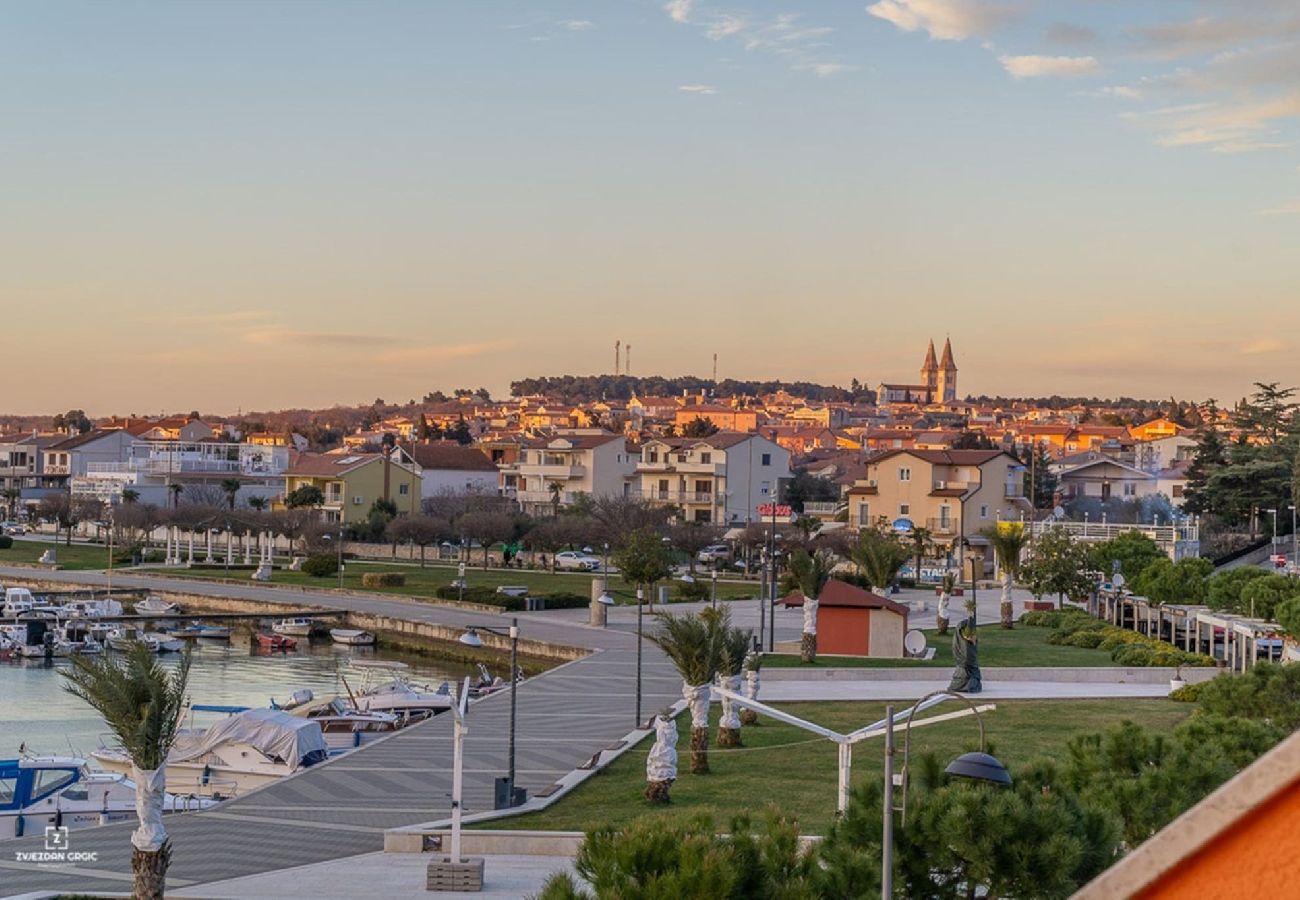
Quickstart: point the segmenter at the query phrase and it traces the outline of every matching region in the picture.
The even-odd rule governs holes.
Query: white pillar
[[[205,529],[206,533],[206,548],[205,563],[210,564],[213,562],[212,549],[212,530],[210,526]]]
[[[191,528],[188,533],[188,552],[186,566],[192,566],[194,562],[194,532]]]
[[[850,794],[852,755],[852,745],[846,742],[838,744],[838,778],[837,801],[837,813],[842,816],[847,812]]]
[[[232,557],[232,552],[233,534],[232,530],[228,528],[226,532],[226,546],[225,561],[228,566],[231,561]]]
[[[243,550],[243,564],[248,567],[252,564],[251,560],[250,533],[244,532],[241,536],[241,542]]]
[[[453,773],[452,794],[452,820],[450,858],[452,863],[462,862],[461,851],[462,785],[463,779],[463,744],[467,729],[457,709],[455,710],[454,731]]]

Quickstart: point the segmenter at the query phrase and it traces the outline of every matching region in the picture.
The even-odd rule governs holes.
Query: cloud
[[[386,364],[395,364],[417,362],[428,363],[487,355],[510,349],[516,344],[512,339],[486,342],[471,342],[449,345],[430,345],[403,347],[378,353],[375,357],[376,362]]]
[[[1300,34],[1300,16],[1280,17],[1265,15],[1250,18],[1203,16],[1195,19],[1131,28],[1128,32],[1138,41],[1140,53],[1158,59],[1172,59],[1209,54],[1261,39],[1277,39],[1284,36]]]
[[[242,335],[243,342],[259,345],[274,345],[289,344],[361,349],[393,345],[400,342],[398,338],[357,333],[298,330],[283,328],[267,328],[247,332]]]
[[[1008,6],[976,0],[881,0],[866,7],[868,14],[889,22],[905,32],[924,30],[934,40],[961,40],[990,32],[1013,16],[1015,11]]]
[[[1278,207],[1260,210],[1258,215],[1269,216],[1294,215],[1300,214],[1300,200],[1298,200]]]
[[[663,7],[673,21],[683,25],[690,22],[694,4],[694,0],[669,0]]]
[[[1254,341],[1241,346],[1239,352],[1243,355],[1256,355],[1276,353],[1281,352],[1287,349],[1284,342],[1275,338],[1267,338]]]
[[[713,95],[718,93],[717,89],[713,86],[704,84],[685,84],[679,86],[678,90],[682,92],[706,95]]]
[[[1010,75],[1017,79],[1041,77],[1076,77],[1096,73],[1100,68],[1097,58],[1090,56],[1077,57],[1032,55],[1011,56],[998,56],[999,61]]]
[[[566,20],[559,23],[561,27],[571,31],[583,31],[595,29],[596,24],[588,20]]]
[[[793,70],[809,72],[819,77],[824,78],[851,71],[855,71],[858,67],[853,65],[838,63],[805,63],[792,66]]]
[[[1189,147],[1202,146],[1224,153],[1236,153],[1275,148],[1279,142],[1274,139],[1277,122],[1300,116],[1300,89],[1288,95],[1263,98],[1233,99],[1229,102],[1211,101],[1127,114],[1125,118],[1161,132],[1156,143],[1168,147]]]
[[[721,14],[707,28],[705,34],[711,40],[718,41],[739,33],[746,27],[745,19],[729,14]]]

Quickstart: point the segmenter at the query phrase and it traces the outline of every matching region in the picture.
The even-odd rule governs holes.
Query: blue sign
[[[892,528],[899,533],[906,533],[912,531],[914,526],[911,519],[904,517],[896,518],[892,523]]]

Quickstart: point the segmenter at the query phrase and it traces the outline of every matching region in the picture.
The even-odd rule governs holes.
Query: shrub
[[[301,569],[304,573],[310,576],[323,578],[337,574],[338,570],[338,561],[335,554],[325,553],[310,555],[303,563]]]
[[[1208,713],[1262,720],[1291,732],[1300,725],[1300,666],[1268,663],[1259,663],[1243,674],[1220,676],[1206,683],[1200,698],[1202,708]]]
[[[688,582],[676,582],[674,593],[671,598],[671,602],[700,602],[709,600],[712,592],[711,585],[703,580],[698,580],[692,583]]]
[[[1300,597],[1294,597],[1280,603],[1275,611],[1275,618],[1278,624],[1294,639],[1300,639]]]
[[[380,573],[365,573],[362,578],[362,587],[371,588],[400,587],[406,585],[406,575],[402,573],[388,572]]]
[[[1150,648],[1132,645],[1118,649],[1111,657],[1118,665],[1140,667],[1144,667],[1152,665],[1153,652]]]
[[[1094,649],[1098,647],[1102,641],[1104,636],[1100,629],[1094,630],[1091,629],[1077,632],[1071,636],[1068,642],[1070,646],[1088,649]]]
[[[1197,702],[1207,682],[1185,684],[1184,686],[1173,691],[1169,695],[1169,699],[1179,702]]]
[[[5,550],[10,549],[13,545],[13,538],[7,535],[0,534],[0,550]]]
[[[483,586],[471,586],[461,589],[452,585],[439,586],[435,591],[435,596],[440,599],[449,600],[463,600],[470,602],[494,605],[504,605],[500,602],[505,599],[511,599],[496,593],[494,588]]]

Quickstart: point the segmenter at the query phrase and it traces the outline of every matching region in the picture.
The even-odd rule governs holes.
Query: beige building
[[[313,486],[320,490],[324,499],[320,506],[326,521],[352,524],[366,520],[374,500],[386,498],[394,503],[399,514],[418,513],[421,507],[421,476],[407,456],[399,449],[393,451],[391,459],[386,460],[383,453],[302,453],[284,473],[285,497],[302,487]]]
[[[710,437],[653,439],[642,444],[634,475],[634,491],[647,501],[680,507],[687,521],[741,525],[758,518],[757,507],[779,496],[780,481],[791,478],[790,452],[775,442],[755,434],[719,431]]]
[[[1030,506],[1024,495],[1024,466],[1010,454],[1000,450],[927,450],[905,449],[888,451],[868,460],[866,477],[855,481],[848,494],[850,528],[870,527],[882,519],[900,531],[923,527],[928,529],[936,546],[954,549],[964,536],[970,543],[986,543],[979,531],[992,526],[1000,519],[1017,519],[1030,513]]]

